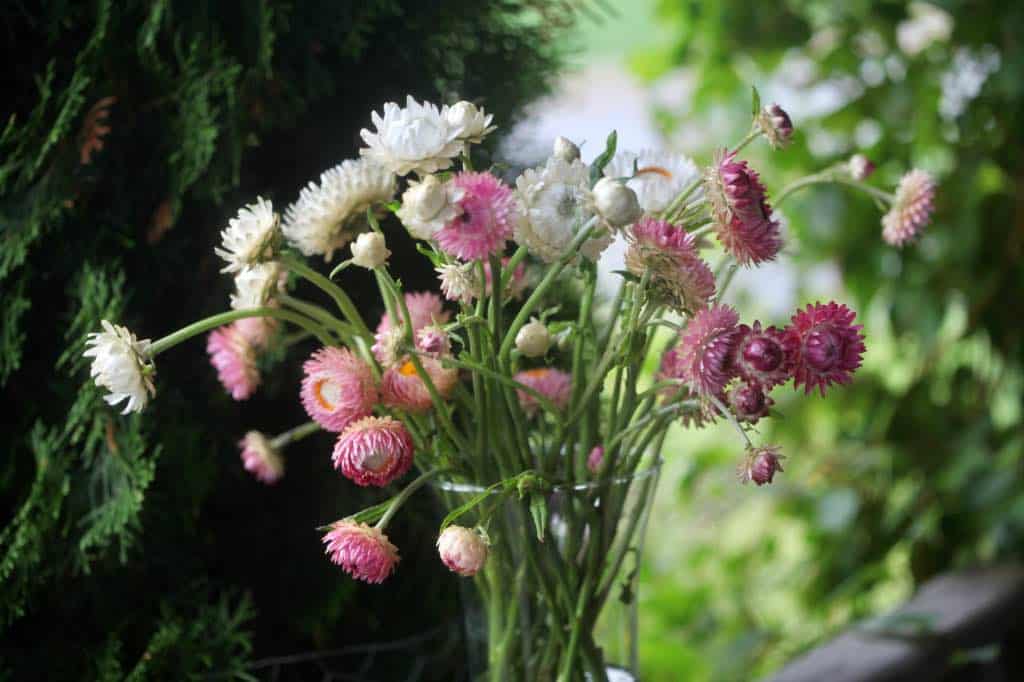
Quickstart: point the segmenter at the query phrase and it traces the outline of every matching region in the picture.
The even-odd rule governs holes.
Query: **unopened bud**
[[[392,253],[387,249],[384,236],[377,232],[367,232],[359,235],[355,242],[351,244],[352,260],[353,264],[369,269],[374,269],[383,265]]]
[[[863,154],[855,154],[848,160],[848,169],[851,176],[858,181],[863,181],[872,175],[875,169],[875,164]]]
[[[524,355],[531,358],[540,357],[546,354],[551,344],[551,337],[546,325],[535,319],[520,328],[515,338],[516,348]]]
[[[633,223],[642,215],[637,196],[633,190],[617,180],[610,178],[601,178],[593,188],[594,199],[598,211],[606,221],[615,227],[621,227]]]
[[[759,117],[758,122],[769,142],[773,148],[780,148],[785,146],[792,136],[794,129],[789,114],[777,104],[774,103],[763,108]]]
[[[487,539],[477,531],[462,526],[450,525],[440,535],[437,541],[437,546],[441,560],[451,570],[461,576],[473,576],[481,569],[486,561],[489,551]]]

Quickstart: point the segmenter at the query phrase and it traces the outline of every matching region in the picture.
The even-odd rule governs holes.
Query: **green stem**
[[[325,334],[323,329],[313,321],[294,312],[272,307],[262,307],[239,310],[228,311],[211,316],[195,322],[152,343],[148,352],[148,357],[152,358],[169,349],[195,336],[220,326],[242,319],[256,317],[269,317],[288,321],[314,334],[326,345],[333,345],[332,340]]]
[[[319,272],[308,266],[304,261],[290,253],[284,253],[280,260],[285,266],[296,274],[306,279],[326,293],[334,300],[339,309],[346,318],[355,328],[357,335],[367,339],[372,339],[373,335],[363,320],[357,309],[345,291]]]
[[[775,208],[779,207],[786,198],[800,189],[814,185],[831,183],[849,186],[864,192],[886,204],[892,204],[894,200],[893,195],[859,181],[843,176],[841,171],[828,170],[824,172],[810,175],[795,181],[781,190],[774,198],[773,203]]]
[[[321,430],[321,426],[316,421],[311,421],[293,428],[276,436],[270,441],[271,447],[278,449],[282,448],[293,442],[300,440],[308,436]]]
[[[418,477],[397,495],[392,502],[388,509],[375,526],[377,530],[383,531],[387,525],[400,508],[407,500],[414,493],[428,481],[438,474],[445,473],[447,469],[439,468],[435,468],[425,472]]]
[[[343,340],[351,341],[355,333],[352,326],[336,318],[321,307],[291,296],[287,294],[282,294],[278,296],[281,302],[314,319],[331,328],[339,334]]]
[[[762,134],[760,127],[755,127],[744,139],[739,142],[733,150],[733,153],[737,153]]]

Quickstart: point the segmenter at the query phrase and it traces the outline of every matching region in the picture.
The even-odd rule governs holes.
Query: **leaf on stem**
[[[605,149],[594,161],[591,166],[590,173],[590,182],[591,186],[595,185],[602,176],[604,168],[611,160],[614,156],[617,146],[617,133],[614,129],[607,137]]]

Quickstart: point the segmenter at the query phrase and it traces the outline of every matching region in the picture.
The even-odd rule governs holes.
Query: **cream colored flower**
[[[453,105],[445,111],[446,121],[455,133],[457,139],[476,144],[480,144],[485,136],[497,128],[490,124],[493,117],[471,103],[467,101],[461,101]]]
[[[384,235],[377,232],[368,232],[359,235],[351,247],[353,264],[371,270],[384,265],[391,253],[387,248]]]
[[[451,167],[452,159],[463,151],[464,141],[459,138],[460,130],[450,125],[447,119],[448,107],[439,110],[436,105],[426,102],[419,104],[409,95],[404,109],[394,102],[385,103],[382,116],[372,111],[372,118],[376,133],[363,129],[360,134],[367,147],[361,149],[360,154],[402,176],[414,171],[422,174],[431,173]]]
[[[235,283],[236,291],[230,297],[231,308],[238,310],[266,306],[282,288],[287,274],[279,263],[273,261],[243,268],[235,277]]]
[[[111,406],[127,399],[123,414],[142,411],[155,391],[153,380],[154,369],[148,354],[151,343],[149,339],[139,340],[127,328],[111,324],[106,320],[102,320],[103,332],[89,334],[86,343],[87,349],[82,355],[93,358],[90,373],[96,385],[109,391],[104,400]]]
[[[222,248],[214,248],[215,253],[228,263],[220,272],[238,272],[244,267],[257,264],[273,256],[276,241],[279,218],[273,210],[271,202],[258,197],[256,203],[248,205],[239,210],[237,217],[230,219],[228,228],[221,232]]]
[[[551,336],[546,326],[535,318],[528,323],[521,327],[515,338],[515,346],[524,356],[532,358],[540,357],[546,354],[551,344]]]
[[[482,294],[482,284],[475,270],[475,263],[452,263],[435,268],[439,275],[440,285],[442,292],[448,300],[456,301],[467,304],[471,303]]]
[[[461,210],[457,202],[464,196],[465,191],[451,183],[444,183],[434,175],[429,175],[419,182],[411,181],[409,188],[402,194],[402,205],[396,214],[414,238],[429,240],[450,221],[460,214]]]
[[[665,151],[642,150],[638,153],[626,151],[616,155],[604,170],[604,176],[615,178],[628,178],[626,185],[636,193],[640,206],[645,212],[654,213],[664,211],[681,191],[695,182],[701,175],[699,168],[692,160],[683,155]],[[699,189],[690,196],[691,200],[700,196],[703,191]]]

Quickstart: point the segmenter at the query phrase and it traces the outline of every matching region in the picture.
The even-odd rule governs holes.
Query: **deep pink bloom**
[[[211,364],[217,371],[219,381],[235,400],[245,400],[251,396],[260,383],[260,375],[256,362],[256,348],[236,322],[216,329],[209,334],[207,342],[207,350]]]
[[[892,207],[882,218],[883,230],[883,238],[889,245],[902,246],[912,240],[929,224],[933,210],[936,188],[934,180],[927,172],[915,169],[903,176],[897,189]]]
[[[862,325],[852,325],[856,314],[844,305],[831,302],[826,305],[816,303],[794,313],[791,326],[783,330],[787,352],[791,354],[794,364],[793,374],[795,388],[804,385],[806,394],[818,387],[822,396],[826,395],[825,388],[833,383],[846,384],[851,382],[853,373],[861,364],[862,355],[865,350],[864,337],[860,332]]]
[[[715,279],[710,268],[699,255],[695,239],[692,234],[668,222],[645,216],[629,228],[627,233],[630,245],[625,257],[628,270],[639,277],[649,272],[654,289],[671,304],[681,309],[693,311],[706,308],[715,291]]]
[[[301,399],[306,412],[326,430],[340,433],[353,421],[369,415],[379,398],[370,366],[348,349],[328,347],[316,350],[303,366],[305,375],[301,387]]]
[[[762,329],[760,322],[755,320],[753,326],[741,325],[732,362],[737,374],[746,381],[759,384],[766,389],[785,383],[790,377],[792,369],[792,360],[787,354],[782,331],[772,327]]]
[[[670,377],[684,380],[699,396],[719,395],[733,375],[731,357],[739,334],[738,315],[734,309],[726,305],[716,305],[696,313],[683,332],[675,350]]]
[[[571,398],[572,382],[569,374],[560,370],[549,368],[537,368],[519,372],[512,378],[517,382],[529,387],[549,400],[557,409],[561,410],[565,408]],[[517,389],[517,397],[524,412],[529,416],[533,416],[539,409],[540,405],[535,396],[521,389]]]
[[[759,486],[771,483],[776,472],[784,472],[781,462],[784,457],[779,452],[779,448],[775,446],[765,446],[748,451],[747,457],[739,469],[738,474],[743,483],[752,481]]]
[[[239,443],[241,457],[244,468],[262,482],[268,484],[276,483],[284,474],[284,462],[280,455],[265,436],[259,431],[249,431]]]
[[[729,391],[728,397],[730,405],[736,418],[740,421],[755,423],[762,417],[767,415],[774,401],[766,395],[762,387],[755,383],[740,383]]]
[[[462,198],[457,202],[462,212],[434,235],[438,245],[445,252],[462,260],[476,260],[485,259],[492,254],[499,254],[504,249],[506,241],[512,237],[515,220],[515,199],[511,189],[490,173],[461,172],[450,181],[455,188],[463,190]]]
[[[774,259],[782,245],[779,222],[773,218],[771,209],[767,201],[766,191],[757,174],[745,161],[736,161],[736,152],[723,153],[717,164],[710,169],[708,176],[708,197],[713,207],[717,236],[724,248],[742,265],[756,264]]]
[[[380,417],[368,416],[351,423],[339,437],[334,448],[332,459],[334,466],[348,478],[360,486],[384,486],[406,474],[413,463],[414,447],[412,439],[402,422],[388,416]]]
[[[403,361],[387,368],[383,374],[381,390],[385,405],[414,413],[420,413],[428,411],[434,406],[429,390],[420,377],[412,361],[407,358]],[[457,382],[458,374],[457,369],[444,367],[439,360],[421,356],[420,361],[426,373],[430,378],[440,397],[445,400],[450,396]]]
[[[604,456],[604,446],[598,445],[593,448],[589,454],[586,462],[588,470],[593,474],[597,474],[599,471],[603,462]]]
[[[391,575],[400,558],[397,549],[379,529],[350,520],[341,520],[331,525],[331,529],[325,534],[323,541],[326,546],[325,553],[329,555],[332,562],[339,565],[354,578],[369,583],[379,584]]]
[[[480,533],[473,529],[455,525],[449,525],[439,536],[436,544],[443,563],[452,571],[459,575],[466,577],[472,576],[479,572],[486,561],[489,551],[488,542]]]

